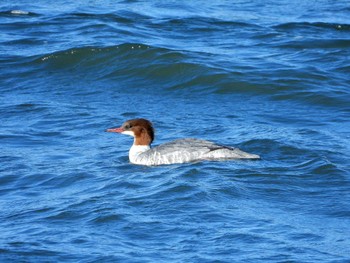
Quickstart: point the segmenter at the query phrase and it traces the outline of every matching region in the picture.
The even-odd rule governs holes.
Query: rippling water
[[[336,262],[350,262],[350,146],[349,141],[350,91],[350,6],[348,1],[286,1],[262,0],[217,1],[213,3],[202,1],[60,1],[42,1],[1,1],[0,6],[0,161],[0,262]],[[183,137],[201,138],[232,146],[261,155],[262,161],[205,162],[157,167],[146,167],[129,164],[127,153],[132,142],[131,138],[103,132],[135,116],[151,119],[156,127],[156,144]]]

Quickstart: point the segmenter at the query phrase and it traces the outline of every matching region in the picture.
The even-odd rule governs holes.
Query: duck
[[[133,143],[129,151],[129,160],[132,164],[152,166],[187,163],[189,162],[208,161],[215,161],[245,159],[255,160],[260,159],[260,155],[245,152],[237,148],[228,146],[220,145],[210,141],[192,138],[187,138],[179,139],[165,143],[155,147],[150,147],[155,138],[155,134],[152,122],[143,118],[126,120],[120,127],[107,129],[106,132],[117,133],[132,136],[134,139]]]

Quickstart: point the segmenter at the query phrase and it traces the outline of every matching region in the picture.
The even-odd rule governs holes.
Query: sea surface
[[[175,1],[101,0],[97,1],[1,0],[0,5],[0,262],[288,262],[350,262],[350,2],[346,0],[293,0]],[[156,128],[156,145],[178,138],[202,138],[260,155],[261,161],[202,162],[151,167],[129,164],[128,151],[132,143],[132,137],[104,132],[107,128],[120,126],[125,120],[139,117],[150,119]]]

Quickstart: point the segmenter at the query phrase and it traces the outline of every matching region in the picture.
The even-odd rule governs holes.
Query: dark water
[[[348,1],[296,1],[278,0],[200,1],[7,1],[0,3],[0,238],[0,262],[350,262],[350,133],[350,5]],[[207,162],[157,167],[134,166],[128,162],[127,152],[132,142],[131,138],[103,132],[107,129],[135,116],[153,120],[157,134],[156,144],[177,138],[190,137],[207,139],[261,155],[262,161]]]

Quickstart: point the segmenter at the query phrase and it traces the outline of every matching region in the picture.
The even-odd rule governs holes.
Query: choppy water
[[[0,6],[0,234],[0,262],[350,262],[350,147],[349,141],[350,91],[350,6],[348,1],[285,1],[264,0],[245,1],[103,1],[1,1]],[[156,144],[177,138],[192,137],[207,139],[261,155],[262,161],[205,162],[157,167],[134,166],[128,162],[127,152],[132,142],[131,138],[103,132],[107,129],[135,116],[153,120],[157,134]]]

